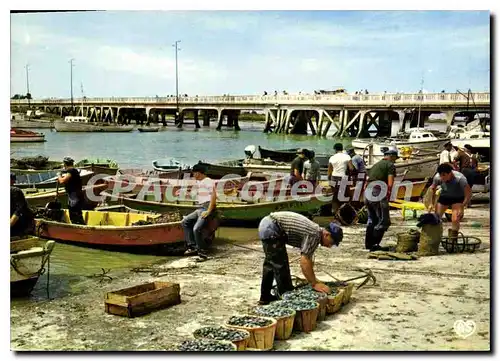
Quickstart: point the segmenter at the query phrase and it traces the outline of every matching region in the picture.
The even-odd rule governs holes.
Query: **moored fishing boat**
[[[32,157],[24,157],[19,159],[11,158],[10,161],[10,171],[16,174],[35,173],[44,171],[55,170],[62,170],[63,166],[62,161],[49,161],[50,158],[39,155]]]
[[[281,150],[273,150],[262,148],[260,145],[258,148],[260,155],[260,160],[265,160],[269,159],[276,162],[281,162],[290,163],[294,160],[297,155],[297,148]],[[331,155],[325,154],[319,154],[319,153],[315,155],[315,159],[320,163],[321,168],[328,168],[328,162]]]
[[[46,204],[54,200],[56,196],[56,189],[45,189],[27,188],[23,189],[28,205],[34,207],[45,207]],[[85,198],[86,206],[90,208],[95,208],[100,201],[100,195],[107,187],[106,183],[96,184],[97,185],[87,186],[83,187],[83,191]],[[59,188],[57,198],[59,202],[63,204],[67,204],[68,198],[64,188]],[[94,200],[88,198],[92,195],[94,195],[90,198],[99,198],[99,201]]]
[[[217,209],[221,216],[221,224],[248,223],[256,223],[271,212],[282,211],[286,210],[309,215],[314,213],[326,202],[331,201],[331,195],[329,201],[327,195],[310,194],[302,196],[285,196],[280,200],[273,197],[269,200],[260,198],[254,203],[237,200],[230,202],[217,202]],[[125,194],[120,197],[120,202],[126,206],[135,209],[160,213],[178,212],[183,215],[187,215],[198,208],[196,201],[159,202],[144,200],[138,200],[131,196]]]
[[[210,178],[221,178],[227,175],[236,175],[243,176],[247,175],[248,171],[242,166],[233,166],[218,164],[213,164],[200,161],[197,163],[205,166],[206,170],[206,176]]]
[[[161,215],[128,212],[94,211],[82,211],[86,225],[70,224],[69,212],[65,208],[61,222],[43,219],[36,219],[36,224],[40,237],[71,243],[83,244],[93,246],[113,246],[127,248],[156,246],[170,244],[184,241],[184,234],[180,221],[153,224]]]
[[[118,169],[116,176],[127,176],[151,178],[170,179],[181,179],[184,172],[178,169],[174,170],[166,171],[160,171],[145,169]]]
[[[189,168],[188,166],[183,164],[179,161],[175,159],[171,158],[166,158],[168,159],[164,159],[154,160],[152,163],[153,169],[157,171],[168,171],[180,169],[185,169]]]
[[[66,116],[63,121],[56,121],[54,124],[55,129],[59,132],[128,132],[133,131],[134,127],[130,125],[124,125],[114,124],[99,122],[90,122],[89,118],[80,116]]]
[[[449,141],[450,137],[438,138],[431,132],[427,131],[412,131],[407,137],[393,138],[360,139],[355,139],[352,141],[352,145],[357,153],[361,155],[367,154],[367,152],[371,152],[373,157],[374,157],[378,160],[383,157],[383,149],[390,146],[395,146],[400,150],[404,147],[410,147],[415,149],[434,150],[438,152],[442,150],[445,143]]]
[[[97,158],[95,159],[85,159],[78,161],[75,165],[76,168],[88,170],[92,171],[96,174],[100,174],[115,175],[118,170],[118,165],[116,161],[109,159],[103,159]]]
[[[45,135],[41,133],[33,132],[19,129],[15,128],[11,128],[10,135],[10,142],[13,143],[26,143],[41,142],[45,142]]]
[[[55,188],[57,185],[57,174],[61,171],[50,170],[52,171],[38,172],[20,174],[16,175],[16,181],[15,186],[22,189],[27,188],[33,188],[42,189]],[[83,169],[79,171],[82,181],[82,185],[86,185],[90,179],[94,174],[92,171]]]
[[[46,266],[55,244],[55,241],[46,241],[42,240],[37,237],[27,237],[29,238],[11,240],[10,245],[10,289],[11,297],[24,296],[29,295],[36,284],[39,278],[46,270]]]

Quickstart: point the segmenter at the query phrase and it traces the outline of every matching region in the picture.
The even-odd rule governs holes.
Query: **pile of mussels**
[[[257,307],[253,310],[253,314],[254,313],[261,316],[276,318],[280,318],[290,316],[294,313],[294,310],[290,308],[286,308],[281,306],[278,302],[273,302],[265,306],[261,306]]]
[[[217,340],[236,341],[244,340],[245,338],[249,337],[249,332],[242,330],[229,329],[221,326],[216,327],[212,327],[208,326],[209,327],[204,327],[199,329],[194,332],[194,336],[198,338],[204,338]]]
[[[215,340],[195,339],[197,340],[188,340],[181,343],[178,347],[179,351],[206,351],[210,352],[225,351],[235,351],[235,348],[233,344],[221,341]]]
[[[283,299],[288,300],[311,300],[315,301],[320,299],[324,299],[327,295],[324,293],[315,291],[312,287],[313,286],[308,285],[283,294]]]
[[[274,302],[272,302],[277,304],[277,307],[288,308],[292,309],[296,311],[301,311],[310,310],[314,309],[318,307],[318,303],[314,300],[308,299],[285,299],[287,300],[283,300]]]
[[[244,316],[233,316],[228,320],[228,325],[237,326],[247,327],[251,328],[258,327],[264,327],[270,325],[274,321],[267,319],[265,319],[260,317]]]

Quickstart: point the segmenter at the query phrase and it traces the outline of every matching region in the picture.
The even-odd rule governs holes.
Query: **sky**
[[[75,98],[83,95],[90,97],[131,97],[162,96],[175,94],[175,51],[172,44],[180,39],[178,58],[179,93],[191,95],[248,95],[286,91],[291,94],[308,93],[321,89],[345,88],[349,93],[366,88],[370,93],[389,92],[416,92],[422,88],[427,92],[455,91],[490,91],[490,14],[486,11],[108,11],[92,12],[11,14],[11,95],[26,93],[26,64],[29,64],[30,92],[34,98],[70,98],[70,59],[74,58],[73,77],[73,90]]]

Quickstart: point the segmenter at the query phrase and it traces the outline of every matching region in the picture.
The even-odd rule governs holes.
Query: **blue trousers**
[[[208,205],[203,205],[202,207],[196,210],[185,217],[184,218],[181,223],[184,230],[185,236],[185,240],[188,248],[193,249],[204,251],[208,248],[204,238],[203,230],[207,222],[206,218],[201,217],[202,213],[208,209]]]

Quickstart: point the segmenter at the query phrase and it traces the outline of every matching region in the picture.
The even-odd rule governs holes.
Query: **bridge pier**
[[[199,111],[197,110],[193,110],[193,115],[195,127],[197,129],[201,128],[199,122]]]
[[[210,124],[210,117],[209,110],[204,110],[203,113],[203,125],[204,127],[208,127]]]

